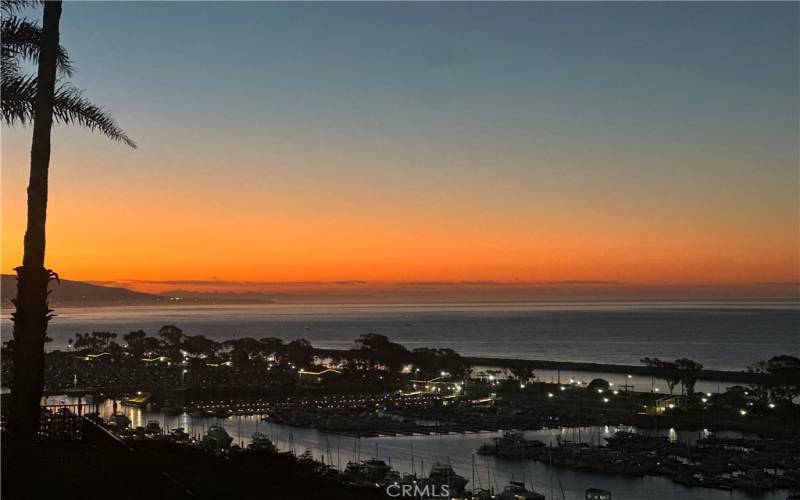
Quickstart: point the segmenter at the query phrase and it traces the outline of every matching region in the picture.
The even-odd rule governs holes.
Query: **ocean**
[[[122,335],[132,330],[142,329],[153,335],[161,325],[174,324],[190,335],[201,334],[219,341],[235,338],[273,336],[288,340],[304,337],[317,347],[346,349],[354,346],[354,340],[365,333],[380,333],[408,347],[449,347],[463,355],[494,357],[635,364],[643,357],[658,357],[662,359],[691,358],[708,368],[740,370],[753,363],[780,354],[800,356],[800,304],[793,302],[589,302],[504,304],[302,305],[267,304],[263,305],[185,305],[58,308],[49,328],[50,349],[66,349],[68,339],[78,332],[111,331]],[[2,341],[7,341],[11,333],[10,310],[2,310]]]

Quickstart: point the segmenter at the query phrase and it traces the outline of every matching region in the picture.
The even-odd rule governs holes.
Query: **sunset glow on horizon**
[[[563,4],[392,4],[332,5],[67,2],[63,8],[62,41],[76,62],[75,84],[105,106],[141,147],[135,151],[80,129],[55,128],[52,154],[46,264],[66,279],[139,283],[134,289],[162,291],[169,280],[227,282],[303,282],[361,280],[372,282],[469,281],[523,282],[608,281],[637,285],[800,283],[800,174],[798,170],[798,4],[611,5]],[[31,129],[2,128],[2,272],[7,275],[21,262]]]

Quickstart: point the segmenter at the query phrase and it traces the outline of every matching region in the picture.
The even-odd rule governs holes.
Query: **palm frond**
[[[32,76],[25,76],[14,73],[8,73],[4,67],[3,70],[2,79],[0,79],[0,114],[4,122],[10,125],[21,124],[25,124],[32,121],[36,90],[36,79]]]
[[[6,67],[17,69],[19,59],[26,59],[32,61],[38,61],[40,44],[41,28],[37,23],[12,15],[2,19],[0,26],[0,48],[2,52],[2,60],[5,72]],[[59,46],[57,57],[57,68],[64,74],[71,76],[73,68],[67,52],[63,47]]]
[[[138,147],[117,124],[115,120],[104,110],[88,101],[79,89],[67,84],[62,84],[56,88],[54,96],[54,118],[55,122],[69,125],[76,124],[93,131],[99,131],[112,140],[123,142],[133,148]],[[3,74],[1,82],[2,99],[0,99],[2,120],[8,124],[26,124],[32,122],[33,117],[37,84],[36,78],[31,76],[11,75]]]
[[[42,4],[44,0],[0,0],[0,12],[5,15],[11,15],[16,13],[29,7]]]
[[[93,131],[97,130],[113,140],[122,142],[135,149],[137,145],[118,125],[114,119],[102,108],[93,104],[85,98],[80,90],[70,85],[62,85],[56,88],[54,99],[54,116],[56,121],[65,124],[76,124]]]

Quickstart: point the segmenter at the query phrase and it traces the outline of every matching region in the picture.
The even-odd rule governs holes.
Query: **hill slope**
[[[51,293],[50,300],[53,305],[123,305],[128,304],[135,305],[158,304],[168,302],[166,298],[158,295],[136,292],[125,288],[100,286],[78,281],[67,280],[63,279],[59,282],[51,281],[50,286]],[[16,276],[4,274],[0,276],[0,295],[2,299],[2,307],[11,307],[11,300],[16,296]]]

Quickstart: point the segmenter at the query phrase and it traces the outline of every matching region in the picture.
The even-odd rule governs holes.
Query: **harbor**
[[[222,426],[231,438],[231,443],[245,450],[252,444],[252,436],[258,433],[268,438],[280,452],[287,452],[299,456],[305,455],[343,473],[349,464],[374,459],[382,460],[400,475],[427,475],[434,464],[450,464],[456,473],[470,480],[468,489],[474,488],[500,491],[513,481],[523,481],[535,490],[560,499],[562,487],[566,499],[582,499],[586,488],[596,488],[613,492],[616,498],[639,500],[658,498],[679,500],[687,497],[709,499],[735,499],[784,500],[789,494],[788,490],[754,491],[711,488],[677,483],[666,477],[648,474],[634,476],[552,465],[549,459],[541,460],[497,457],[477,454],[481,446],[503,437],[503,431],[468,432],[453,434],[383,436],[370,438],[360,438],[271,422],[258,415],[233,415],[227,418],[201,417],[183,413],[178,415],[119,405],[118,410],[129,418],[133,427],[147,426],[148,422],[155,422],[166,432],[180,427],[190,436],[201,441],[212,426]],[[525,439],[540,441],[547,448],[557,449],[560,443],[581,443],[586,447],[603,445],[618,432],[636,430],[629,427],[595,426],[578,428],[554,428],[522,432]],[[640,431],[645,435],[663,437],[667,442],[695,444],[704,437],[702,433],[666,430],[662,431]],[[113,401],[103,401],[99,408],[102,416],[109,417],[113,411]],[[738,439],[743,436],[738,433],[719,433],[716,437]]]

